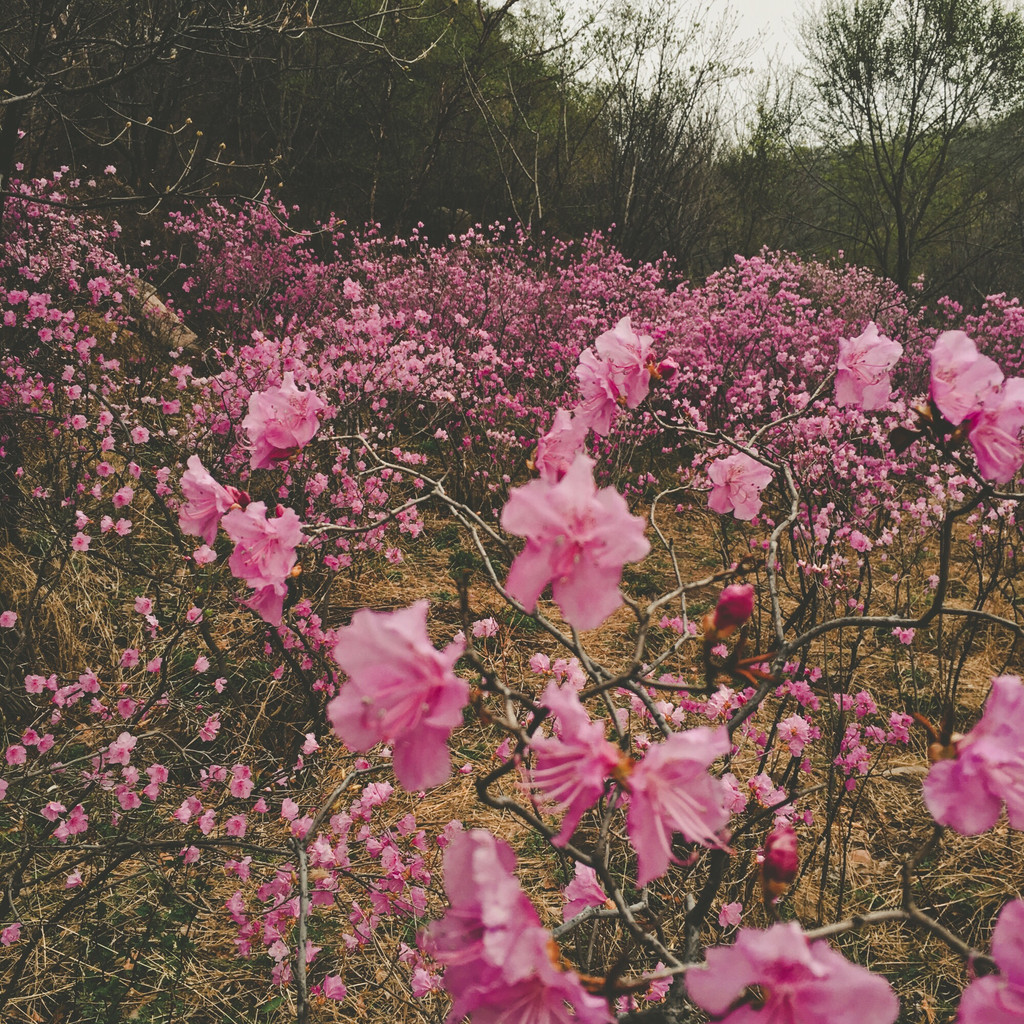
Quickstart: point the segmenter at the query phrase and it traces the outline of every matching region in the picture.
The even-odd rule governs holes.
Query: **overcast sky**
[[[752,59],[755,64],[765,67],[775,58],[788,63],[794,62],[800,57],[796,43],[797,25],[801,16],[811,6],[811,0],[715,0],[714,7],[730,8],[734,11],[738,22],[736,41],[750,41],[756,51]]]

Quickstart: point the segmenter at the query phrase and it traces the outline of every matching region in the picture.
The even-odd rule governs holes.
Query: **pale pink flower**
[[[288,457],[311,440],[320,426],[319,415],[327,406],[312,389],[300,390],[295,385],[293,371],[288,371],[283,376],[281,385],[250,395],[247,415],[241,424],[248,434],[251,450],[251,465],[252,469],[275,468],[276,463]]]
[[[91,537],[79,531],[72,539],[71,544],[72,549],[76,551],[88,551],[91,541]]]
[[[638,885],[642,886],[667,872],[671,859],[672,833],[681,833],[686,841],[719,848],[723,845],[717,833],[728,823],[730,815],[726,807],[727,789],[724,783],[707,772],[708,766],[717,758],[730,752],[731,744],[726,729],[699,728],[677,733],[650,747],[642,760],[634,767],[627,780],[630,800],[627,818],[627,832],[638,857]]]
[[[22,926],[19,921],[0,930],[0,945],[7,947],[19,941]]]
[[[899,1014],[899,1003],[887,981],[860,966],[851,963],[822,940],[810,944],[797,923],[790,922],[762,931],[740,928],[734,945],[707,949],[705,967],[687,972],[686,988],[693,1002],[722,1024],[834,1024],[893,1024]],[[756,1010],[744,996],[755,985],[764,1001]]]
[[[179,509],[179,527],[185,535],[202,537],[207,546],[214,543],[221,517],[235,505],[244,505],[248,503],[248,497],[233,488],[229,489],[217,482],[203,466],[198,456],[192,455],[187,462],[188,467],[181,479],[181,489],[186,500]]]
[[[603,889],[594,869],[578,862],[575,865],[574,878],[563,890],[566,903],[563,909],[563,921],[568,921],[589,907],[603,907],[610,904],[607,895]]]
[[[556,412],[553,424],[549,431],[539,439],[537,449],[533,459],[534,465],[541,477],[555,484],[563,477],[571,465],[576,455],[583,447],[588,427],[582,419],[574,417],[572,413],[560,408]]]
[[[234,575],[248,583],[256,592],[247,603],[272,625],[280,625],[284,598],[287,592],[286,581],[297,561],[296,546],[305,540],[297,514],[291,509],[279,508],[277,518],[267,518],[265,503],[253,502],[244,509],[234,509],[223,516],[222,523],[235,547],[229,559],[229,567]]]
[[[506,583],[509,594],[531,611],[548,583],[552,583],[552,595],[566,621],[580,631],[597,627],[623,603],[619,588],[624,563],[644,558],[651,547],[644,536],[644,520],[630,514],[624,498],[611,488],[597,489],[593,479],[594,461],[579,453],[563,478],[557,484],[545,479],[534,480],[512,491],[500,517],[504,530],[527,539],[525,548],[514,560]]]
[[[1020,432],[1024,424],[1024,378],[1010,378],[996,394],[990,394],[982,408],[968,417],[970,442],[978,463],[979,472],[983,478],[1002,484],[1010,483],[1024,464],[1024,449],[1020,441]]]
[[[625,317],[613,329],[602,334],[595,343],[596,355],[588,348],[582,353],[575,373],[579,381],[582,400],[575,410],[576,418],[602,436],[608,435],[619,407],[637,408],[646,397],[649,390],[653,361],[651,353],[653,342],[649,336],[638,336],[631,330],[630,317]]]
[[[472,625],[472,633],[475,638],[489,638],[498,635],[499,629],[499,623],[492,617],[475,621]]]
[[[542,793],[544,812],[564,814],[561,830],[552,841],[557,846],[564,846],[570,839],[584,812],[596,803],[604,791],[606,780],[622,759],[621,751],[605,738],[605,723],[592,721],[571,685],[560,687],[551,680],[539,702],[555,714],[558,727],[556,735],[546,737],[536,732],[529,742],[536,759],[530,774],[531,785]]]
[[[445,889],[451,904],[443,919],[428,926],[420,941],[433,958],[445,965],[444,985],[454,1001],[447,1022],[454,1024],[470,1014],[474,1024],[499,1024],[503,1022],[532,1022],[550,1024],[605,1024],[611,1020],[606,1002],[584,991],[577,974],[557,968],[549,955],[549,936],[514,875],[515,857],[507,845],[481,829],[455,834],[444,856]],[[573,1014],[565,1004],[574,1006]]]
[[[462,721],[462,709],[470,696],[468,684],[453,673],[453,666],[462,653],[463,645],[452,643],[439,652],[431,645],[426,626],[429,603],[423,599],[407,608],[390,612],[356,611],[349,626],[341,628],[332,655],[349,678],[326,709],[335,732],[349,748],[363,753],[382,741],[393,742],[395,774],[403,787],[411,792],[444,783],[450,773],[449,735]]]
[[[981,718],[970,732],[954,741],[955,756],[934,762],[923,784],[923,799],[936,823],[949,826],[964,835],[977,835],[994,826],[1005,802],[1010,826],[1017,830],[1024,830],[1024,685],[1018,676],[1006,675],[995,678]]]
[[[345,1000],[347,993],[347,989],[340,975],[330,975],[324,978],[322,989],[322,993],[325,998],[337,1001]]]
[[[5,628],[13,628],[17,620],[17,615],[15,612],[8,610],[0,614],[0,627]]]
[[[752,520],[761,509],[760,493],[772,481],[773,471],[745,453],[736,453],[730,456],[715,460],[708,469],[708,476],[712,486],[707,505],[711,510],[723,514],[732,512],[737,520]]]
[[[901,345],[879,333],[875,324],[870,322],[859,337],[851,339],[840,338],[835,385],[836,404],[840,407],[853,406],[867,411],[885,408],[888,403],[891,389],[889,372],[904,351]]]
[[[741,920],[743,906],[741,902],[732,902],[723,905],[720,910],[718,917],[718,923],[722,928],[739,926]]]
[[[950,331],[940,334],[931,352],[930,395],[936,406],[948,422],[955,426],[981,407],[987,398],[1003,382],[1003,373],[993,360],[979,353],[973,340],[962,331]]]
[[[973,979],[962,995],[957,1020],[959,1024],[1022,1024],[1024,1020],[1024,902],[1016,900],[1005,905],[1000,912],[992,937],[991,954],[1001,973]]]
[[[896,627],[891,631],[900,643],[908,646],[912,644],[915,636],[915,630],[912,628]]]

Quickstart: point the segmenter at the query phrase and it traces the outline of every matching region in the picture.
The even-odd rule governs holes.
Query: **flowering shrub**
[[[63,1014],[61,995],[42,985],[53,959],[77,965],[73,1011],[83,1020],[178,1012],[179,992],[216,984],[236,1014],[305,1021],[411,998],[450,1020],[643,1020],[645,1002],[678,1016],[687,1000],[723,1021],[896,1020],[891,984],[860,965],[873,929],[896,923],[936,937],[954,963],[996,972],[970,982],[960,1016],[974,1024],[994,1005],[1013,1015],[1020,997],[1015,890],[1001,884],[992,959],[979,952],[994,917],[951,897],[917,902],[917,889],[942,888],[941,864],[999,821],[1020,828],[1019,679],[1008,672],[1020,634],[1018,484],[1024,409],[1012,342],[1018,306],[998,297],[972,318],[950,305],[912,316],[897,291],[859,270],[771,254],[739,261],[701,285],[666,286],[666,266],[631,266],[601,237],[541,246],[499,225],[438,245],[325,225],[315,237],[289,229],[288,212],[268,202],[171,216],[162,253],[138,242],[129,261],[118,225],[75,210],[90,184],[56,177],[17,185],[0,239],[2,518],[0,717],[0,1013]],[[885,864],[863,888],[851,881],[887,840],[872,803],[900,785],[900,830]],[[145,298],[157,274],[169,293],[158,307]]]

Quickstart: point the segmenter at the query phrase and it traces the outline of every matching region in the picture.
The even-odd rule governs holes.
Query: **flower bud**
[[[753,612],[755,593],[753,584],[732,584],[723,590],[718,600],[712,619],[714,629],[720,633],[732,630],[746,622]]]
[[[779,824],[766,839],[761,857],[761,876],[763,896],[766,906],[773,906],[788,891],[798,872],[799,864],[797,837],[795,829],[789,824]]]

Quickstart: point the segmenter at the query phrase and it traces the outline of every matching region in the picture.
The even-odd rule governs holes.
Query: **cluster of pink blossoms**
[[[552,737],[535,736],[530,744],[536,755],[529,781],[544,797],[544,811],[565,813],[560,832],[553,841],[556,845],[566,845],[584,812],[598,801],[610,777],[619,780],[628,796],[627,831],[638,858],[638,885],[642,886],[666,873],[672,860],[671,848],[673,833],[680,833],[686,841],[713,847],[723,846],[718,834],[729,821],[726,785],[706,771],[712,762],[730,751],[730,741],[726,729],[697,728],[670,736],[649,748],[643,759],[635,763],[604,737],[604,723],[593,722],[571,686],[559,687],[551,681],[540,701],[555,713],[557,728]]]
[[[326,408],[325,402],[311,389],[300,390],[295,386],[293,371],[287,371],[283,376],[281,385],[250,395],[247,415],[242,424],[248,435],[251,448],[251,468],[256,469],[271,469],[303,447],[313,438],[320,426],[320,415]]]
[[[380,613],[364,608],[354,614],[350,625],[339,630],[332,656],[349,678],[326,709],[335,733],[353,750],[366,751],[382,741],[394,743],[394,771],[404,789],[414,792],[439,785],[449,777],[451,768],[448,741],[451,731],[462,722],[462,709],[469,699],[469,684],[454,674],[453,666],[463,652],[463,643],[452,643],[438,652],[430,642],[426,626],[429,603],[423,599],[404,609]]]
[[[931,354],[930,394],[935,406],[949,424],[956,427],[966,423],[968,438],[977,460],[979,472],[986,479],[1003,484],[1010,482],[1024,465],[1024,447],[1019,439],[1024,423],[1024,378],[1005,379],[998,365],[991,359],[980,354],[974,341],[962,331],[950,331],[939,335]]]
[[[444,883],[450,906],[443,919],[430,925],[420,938],[420,945],[436,960],[445,965],[444,984],[453,1001],[447,1021],[454,1024],[469,1015],[475,1024],[603,1024],[612,1020],[606,1001],[585,991],[576,972],[562,969],[549,933],[541,924],[535,909],[514,876],[515,856],[507,845],[484,830],[474,830],[454,835],[444,857]]]
[[[244,509],[236,508],[224,515],[222,525],[235,546],[229,560],[229,567],[234,575],[248,583],[256,592],[246,603],[268,623],[276,626],[281,625],[284,599],[288,593],[286,583],[297,561],[296,547],[305,539],[298,516],[293,510],[278,505],[276,518],[268,518],[264,502],[252,502]]]
[[[249,502],[249,495],[233,487],[221,485],[204,467],[198,456],[193,455],[188,459],[187,468],[181,479],[181,488],[186,501],[179,507],[179,526],[185,535],[201,537],[208,546],[214,543],[221,518],[234,507],[245,509]]]

